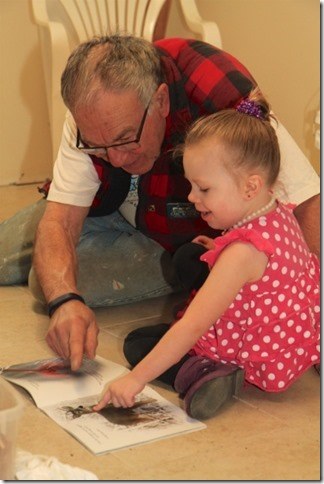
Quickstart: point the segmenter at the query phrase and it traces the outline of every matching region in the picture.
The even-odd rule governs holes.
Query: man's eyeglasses
[[[84,153],[91,155],[100,156],[106,156],[108,148],[113,148],[122,151],[131,151],[136,149],[140,147],[140,141],[145,122],[147,115],[149,107],[151,100],[144,112],[138,131],[136,135],[135,139],[128,141],[112,144],[107,146],[103,146],[89,147],[84,144],[81,138],[79,129],[77,129],[76,148],[80,150]]]

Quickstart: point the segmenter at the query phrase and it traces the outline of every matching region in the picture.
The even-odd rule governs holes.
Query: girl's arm
[[[177,362],[193,347],[196,342],[214,323],[226,310],[244,284],[258,280],[263,274],[268,260],[267,256],[248,243],[237,242],[230,245],[221,253],[204,284],[200,289],[181,319],[175,324],[169,330],[147,356],[127,375],[112,383],[99,403],[94,409],[99,410],[111,401],[116,406],[133,406],[135,395],[141,391],[147,383],[156,378]]]

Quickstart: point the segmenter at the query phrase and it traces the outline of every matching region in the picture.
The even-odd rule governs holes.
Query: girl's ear
[[[260,191],[263,186],[263,180],[259,175],[255,174],[256,175],[251,175],[247,178],[244,189],[244,197],[248,200],[252,200]]]
[[[169,89],[167,84],[163,83],[162,83],[158,88],[155,94],[155,101],[158,108],[163,118],[167,117],[169,113],[170,107]]]

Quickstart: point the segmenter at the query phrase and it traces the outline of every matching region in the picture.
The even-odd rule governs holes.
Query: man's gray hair
[[[163,80],[160,58],[153,44],[143,39],[129,35],[116,34],[111,36],[96,37],[79,45],[70,56],[61,78],[61,93],[65,104],[71,110],[75,110],[78,106],[90,106],[97,94],[105,90],[120,91],[132,90],[137,93],[142,103],[146,104]]]

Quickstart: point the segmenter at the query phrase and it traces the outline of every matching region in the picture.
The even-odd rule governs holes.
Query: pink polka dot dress
[[[297,222],[292,212],[293,206],[278,203],[275,210],[221,236],[214,240],[215,248],[200,256],[202,260],[213,266],[222,250],[234,241],[245,241],[252,244],[270,258],[261,280],[245,284],[224,314],[215,323],[204,336],[199,339],[192,352],[225,363],[231,362],[245,369],[245,380],[266,391],[277,392],[285,390],[307,369],[320,361],[320,297],[319,290],[320,270],[318,258],[309,251]]]

